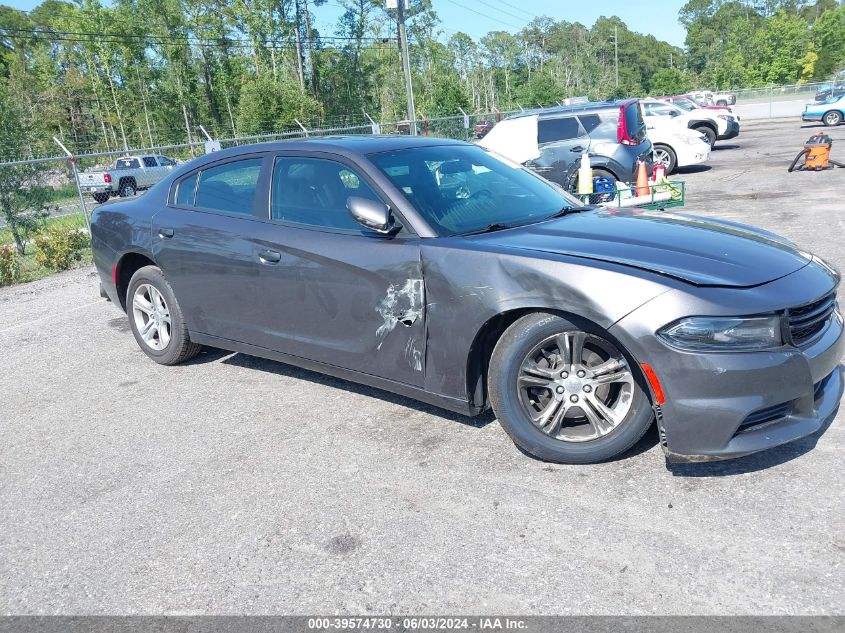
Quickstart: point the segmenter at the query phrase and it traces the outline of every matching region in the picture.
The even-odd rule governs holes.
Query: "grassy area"
[[[35,250],[34,245],[28,244],[26,248],[26,254],[21,260],[21,277],[17,283],[24,283],[34,281],[56,273],[56,272],[38,265],[35,259]],[[83,252],[82,258],[77,267],[86,266],[92,264],[92,254],[90,248],[86,248]]]
[[[84,228],[86,224],[80,212],[68,215],[48,218],[45,221],[45,228],[53,227],[58,228],[64,228],[68,227],[75,228]],[[0,245],[13,243],[13,239],[10,231],[5,227],[0,229]]]

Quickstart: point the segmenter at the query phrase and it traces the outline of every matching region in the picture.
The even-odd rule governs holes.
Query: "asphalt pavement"
[[[842,484],[843,414],[819,435],[761,454],[729,462],[668,468],[653,431],[624,458],[598,466],[559,466],[537,461],[519,453],[490,414],[474,421],[396,396],[270,361],[212,350],[182,367],[160,367],[137,348],[121,310],[98,297],[95,272],[86,267],[0,292],[0,614],[299,614],[330,613],[733,614],[842,614],[845,603],[845,488]],[[756,224],[783,234],[845,269],[842,195],[845,171],[787,174],[786,167],[812,130],[794,121],[748,123],[739,138],[714,151],[710,168],[688,170],[689,211]],[[834,130],[834,155],[845,161],[845,127]]]

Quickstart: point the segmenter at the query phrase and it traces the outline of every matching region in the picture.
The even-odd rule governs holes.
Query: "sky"
[[[686,0],[602,0],[595,2],[574,0],[433,0],[433,6],[441,20],[441,27],[447,37],[457,31],[462,31],[477,39],[492,30],[518,31],[536,16],[547,15],[557,20],[578,21],[590,27],[599,17],[618,15],[634,31],[655,36],[677,46],[683,46],[686,32],[677,19],[679,9],[685,4]],[[336,21],[342,10],[336,0],[329,0],[327,4],[315,10],[317,21],[324,36],[333,34]],[[0,0],[0,3],[24,10],[30,10],[39,4],[39,0]]]

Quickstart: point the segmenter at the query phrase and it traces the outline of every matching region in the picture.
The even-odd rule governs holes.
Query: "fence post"
[[[57,137],[54,136],[53,139],[68,156],[72,166],[73,174],[77,190],[82,208],[82,212],[85,220],[86,227],[90,238],[91,236],[91,232],[90,221],[88,215],[87,208],[79,181],[76,159],[72,154]]]
[[[466,131],[466,137],[468,141],[470,137],[470,123],[469,116],[463,109],[459,107],[459,109],[463,116],[463,124]]]
[[[773,85],[770,85],[769,96],[769,117],[771,120],[772,116],[773,112],[772,113],[773,105]]]
[[[298,119],[294,118],[294,120],[303,131],[304,132],[306,137],[309,137],[309,132],[305,127]]]
[[[380,125],[374,121],[370,115],[366,111],[362,109],[363,113],[370,123],[372,132],[373,135],[377,135],[381,134]]]

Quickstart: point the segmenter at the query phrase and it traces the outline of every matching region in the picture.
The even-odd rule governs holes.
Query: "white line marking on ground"
[[[73,312],[84,309],[103,302],[103,298],[74,308],[65,310],[61,313],[52,314],[30,321],[18,324],[2,330],[0,330],[0,334],[2,334],[46,320],[51,319],[55,319],[60,316],[69,312]]]

